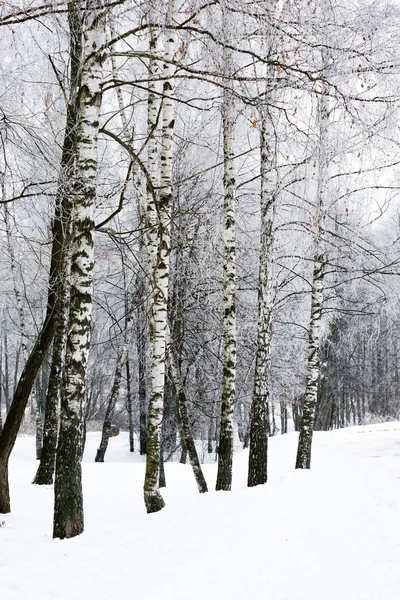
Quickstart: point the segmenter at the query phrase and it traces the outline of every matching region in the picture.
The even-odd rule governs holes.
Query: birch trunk
[[[235,236],[235,183],[233,161],[233,132],[234,128],[233,107],[233,101],[230,93],[225,91],[222,119],[223,135],[224,169],[224,254],[223,277],[223,369],[220,432],[218,450],[218,468],[216,486],[216,490],[230,490],[232,481],[233,443],[234,425],[236,358],[236,270],[235,258],[236,253]]]
[[[267,463],[269,424],[269,387],[271,336],[272,330],[272,315],[274,296],[273,265],[273,228],[275,197],[268,188],[268,176],[270,169],[267,124],[267,116],[262,113],[261,120],[260,142],[261,148],[261,192],[260,199],[261,217],[259,267],[258,298],[258,329],[255,374],[251,414],[249,462],[248,473],[248,486],[254,486],[266,483],[267,479]]]
[[[136,332],[136,339],[138,359],[139,417],[139,448],[141,456],[146,454],[147,425],[147,371],[146,334],[146,311],[148,294],[146,288],[146,282],[150,277],[151,263],[148,252],[148,239],[147,204],[145,195],[143,191],[139,168],[136,161],[132,163],[132,178],[137,198],[139,215],[143,231],[139,243],[139,257],[145,256],[145,261],[147,265],[144,269],[145,275],[139,270],[136,279],[136,288],[139,306],[137,311]],[[154,156],[157,152],[154,137],[154,132],[157,121],[157,114],[156,97],[154,91],[155,84],[153,80],[157,73],[157,68],[154,60],[150,58],[149,71],[148,118],[151,141],[149,141],[149,162],[148,169],[151,179],[155,183],[155,175],[154,170],[156,162]],[[131,377],[130,372],[129,358],[127,357],[126,365],[127,381],[127,404],[129,427],[130,451],[134,453],[133,410],[133,405],[130,386]],[[123,130],[122,138],[130,144],[129,125],[121,88],[117,86],[116,91],[117,99]],[[117,80],[117,68],[115,57],[111,56],[113,76]],[[155,52],[155,39],[151,30],[150,45],[150,53]],[[111,34],[114,39],[116,34],[112,24],[110,23]],[[154,224],[152,230],[154,235],[155,229]],[[152,194],[148,189],[148,197]],[[154,209],[154,219],[156,214]]]
[[[149,255],[155,254],[151,297],[150,334],[151,360],[151,391],[149,401],[148,415],[146,471],[144,485],[144,499],[147,512],[155,512],[162,509],[165,504],[159,491],[159,474],[162,430],[166,337],[168,294],[170,239],[170,214],[172,202],[172,170],[173,148],[174,114],[174,96],[172,81],[175,69],[171,62],[174,58],[175,48],[175,40],[172,34],[165,32],[164,73],[165,80],[163,89],[162,132],[161,165],[161,184],[157,209],[157,240],[149,245]]]
[[[63,238],[60,242],[56,252],[60,258],[59,275],[57,281],[58,313],[56,330],[53,343],[52,360],[46,398],[44,420],[42,453],[40,463],[33,483],[41,485],[49,485],[53,483],[58,435],[61,388],[64,370],[65,351],[68,323],[70,295],[71,255],[71,221],[73,206],[71,195],[69,191],[69,182],[73,179],[76,153],[76,138],[77,120],[79,109],[79,93],[82,56],[82,22],[80,12],[71,8],[69,14],[70,42],[70,55],[71,59],[70,76],[71,81],[61,164],[61,174],[58,189],[58,197],[56,201],[56,209],[55,220],[60,223]]]
[[[101,442],[95,458],[95,462],[103,462],[108,445],[109,435],[116,404],[118,400],[121,384],[123,369],[127,362],[128,351],[130,346],[133,321],[133,311],[130,311],[129,315],[127,316],[123,347],[120,352],[117,361],[114,378],[113,386],[110,395],[103,426]]]
[[[129,351],[128,353],[125,366],[126,370],[127,390],[127,397],[126,406],[128,414],[129,439],[130,452],[134,453],[134,434],[133,411],[133,407],[131,385],[131,371],[130,366]]]
[[[65,224],[56,210],[52,224],[52,244],[46,315],[43,324],[16,386],[15,385],[13,400],[7,413],[7,417],[0,436],[0,513],[6,513],[11,511],[8,476],[8,461],[16,439],[33,385],[40,367],[53,339],[57,321],[58,309],[58,284],[62,275],[62,250],[65,244]],[[66,194],[62,194],[63,202],[63,215],[69,214],[70,200]],[[65,145],[71,143],[71,137],[65,137],[63,155],[66,150]],[[71,10],[74,10],[74,4],[70,2]],[[80,19],[80,12],[77,8],[79,13],[77,18]]]
[[[61,404],[60,432],[56,463],[53,538],[69,538],[81,534],[84,527],[81,466],[84,438],[84,411],[86,369],[89,351],[92,309],[92,274],[94,262],[93,231],[93,217],[96,194],[97,160],[97,149],[100,109],[102,95],[103,53],[98,51],[106,42],[105,11],[102,0],[97,0],[87,12],[84,39],[79,122],[77,133],[76,178],[73,188],[74,205],[71,274],[71,297],[63,389]]]
[[[296,462],[296,468],[309,469],[311,465],[311,453],[315,414],[318,397],[319,367],[320,363],[319,353],[324,281],[324,264],[325,260],[323,251],[324,217],[324,198],[328,168],[327,139],[327,132],[329,117],[327,99],[323,94],[319,99],[318,113],[320,133],[319,146],[319,166],[317,196],[317,202],[314,263],[311,290],[311,307],[308,340],[308,356],[306,380],[306,388],[301,421]]]
[[[184,440],[184,446],[188,453],[190,462],[196,482],[198,487],[199,493],[204,493],[208,491],[207,484],[201,466],[190,425],[186,394],[182,383],[178,358],[176,355],[176,350],[171,346],[169,353],[171,371],[176,392],[177,398],[177,418],[181,440]]]
[[[56,456],[59,420],[59,412],[61,393],[61,388],[64,371],[65,349],[67,334],[70,292],[69,286],[70,278],[70,257],[67,248],[65,248],[64,260],[65,262],[64,279],[59,288],[60,292],[58,311],[59,312],[57,325],[53,342],[52,361],[46,397],[44,421],[43,434],[43,442],[40,462],[33,483],[40,485],[49,485],[53,483]]]

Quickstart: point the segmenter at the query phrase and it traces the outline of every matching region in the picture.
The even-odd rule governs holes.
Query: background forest
[[[268,437],[295,429],[300,432],[296,468],[310,468],[312,432],[400,417],[398,276],[400,272],[399,164],[400,7],[396,1],[273,0],[143,0],[46,2],[34,1],[0,3],[0,174],[1,192],[0,207],[0,512],[10,512],[8,462],[18,431],[36,431],[37,485],[55,483],[54,537],[72,537],[84,530],[80,467],[86,430],[103,429],[95,461],[104,462],[109,437],[128,429],[131,451],[146,455],[145,502],[148,513],[162,509],[163,461],[190,461],[200,493],[208,490],[200,463],[218,460],[217,490],[231,490],[233,446],[249,447],[248,486],[266,483]]]

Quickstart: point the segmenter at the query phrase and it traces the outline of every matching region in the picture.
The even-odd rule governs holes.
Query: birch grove
[[[313,431],[399,418],[398,319],[399,232],[397,195],[399,94],[398,49],[399,6],[386,2],[324,3],[318,0],[241,3],[237,0],[211,2],[75,0],[67,3],[5,3],[0,12],[3,96],[0,108],[1,249],[0,328],[0,513],[10,513],[9,461],[18,433],[36,434],[37,457],[43,451],[33,483],[54,487],[54,538],[69,538],[83,533],[82,462],[86,433],[102,432],[93,461],[103,462],[117,432],[129,435],[129,457],[145,456],[143,492],[146,512],[157,512],[165,506],[159,487],[169,484],[170,461],[189,462],[199,491],[232,489],[236,453],[246,452],[249,487],[268,482],[268,438],[279,433],[299,436],[295,468],[310,469]],[[216,463],[216,481],[211,481],[205,463]]]

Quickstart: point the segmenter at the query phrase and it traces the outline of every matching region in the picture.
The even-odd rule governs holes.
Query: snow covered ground
[[[400,423],[389,423],[315,434],[312,471],[294,471],[297,434],[290,434],[272,439],[270,445],[270,473],[268,485],[252,489],[246,489],[247,452],[236,452],[234,468],[234,492],[213,492],[199,497],[189,466],[172,463],[166,465],[167,487],[163,494],[168,506],[158,514],[146,515],[142,498],[144,464],[138,455],[129,455],[127,435],[111,438],[105,464],[92,463],[99,440],[99,434],[89,433],[84,467],[85,533],[78,538],[63,541],[51,539],[53,488],[30,485],[35,470],[33,437],[19,437],[10,465],[12,514],[0,517],[6,524],[0,528],[0,600],[117,600],[121,598],[138,598],[170,600],[253,600],[400,600]],[[204,468],[209,487],[215,487],[216,464],[206,464]]]

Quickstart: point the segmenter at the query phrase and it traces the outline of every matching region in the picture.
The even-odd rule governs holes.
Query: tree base
[[[53,538],[57,538],[61,539],[70,538],[80,535],[84,530],[84,518],[82,489],[81,466],[79,460],[76,464],[67,462],[63,452],[57,459],[55,479],[54,494],[55,498],[54,509]],[[59,464],[61,459],[66,462]]]
[[[51,463],[41,460],[35,476],[31,484],[42,485],[53,485],[54,469],[54,462],[52,461]]]
[[[104,452],[103,452],[99,449],[98,449],[96,454],[95,461],[97,463],[99,462],[104,463]]]
[[[11,512],[10,501],[9,487],[8,476],[8,465],[3,466],[3,464],[0,468],[0,513],[6,514]]]
[[[165,503],[159,491],[159,490],[150,492],[144,491],[144,500],[146,508],[147,513],[152,513],[157,512],[161,510],[165,507]]]
[[[299,437],[297,454],[296,459],[295,469],[310,469],[311,465],[311,455],[312,435],[308,434],[306,436],[301,429]]]
[[[84,523],[82,514],[77,514],[75,516],[61,522],[54,522],[53,539],[59,538],[60,539],[72,538],[77,536],[83,533],[84,529]]]

